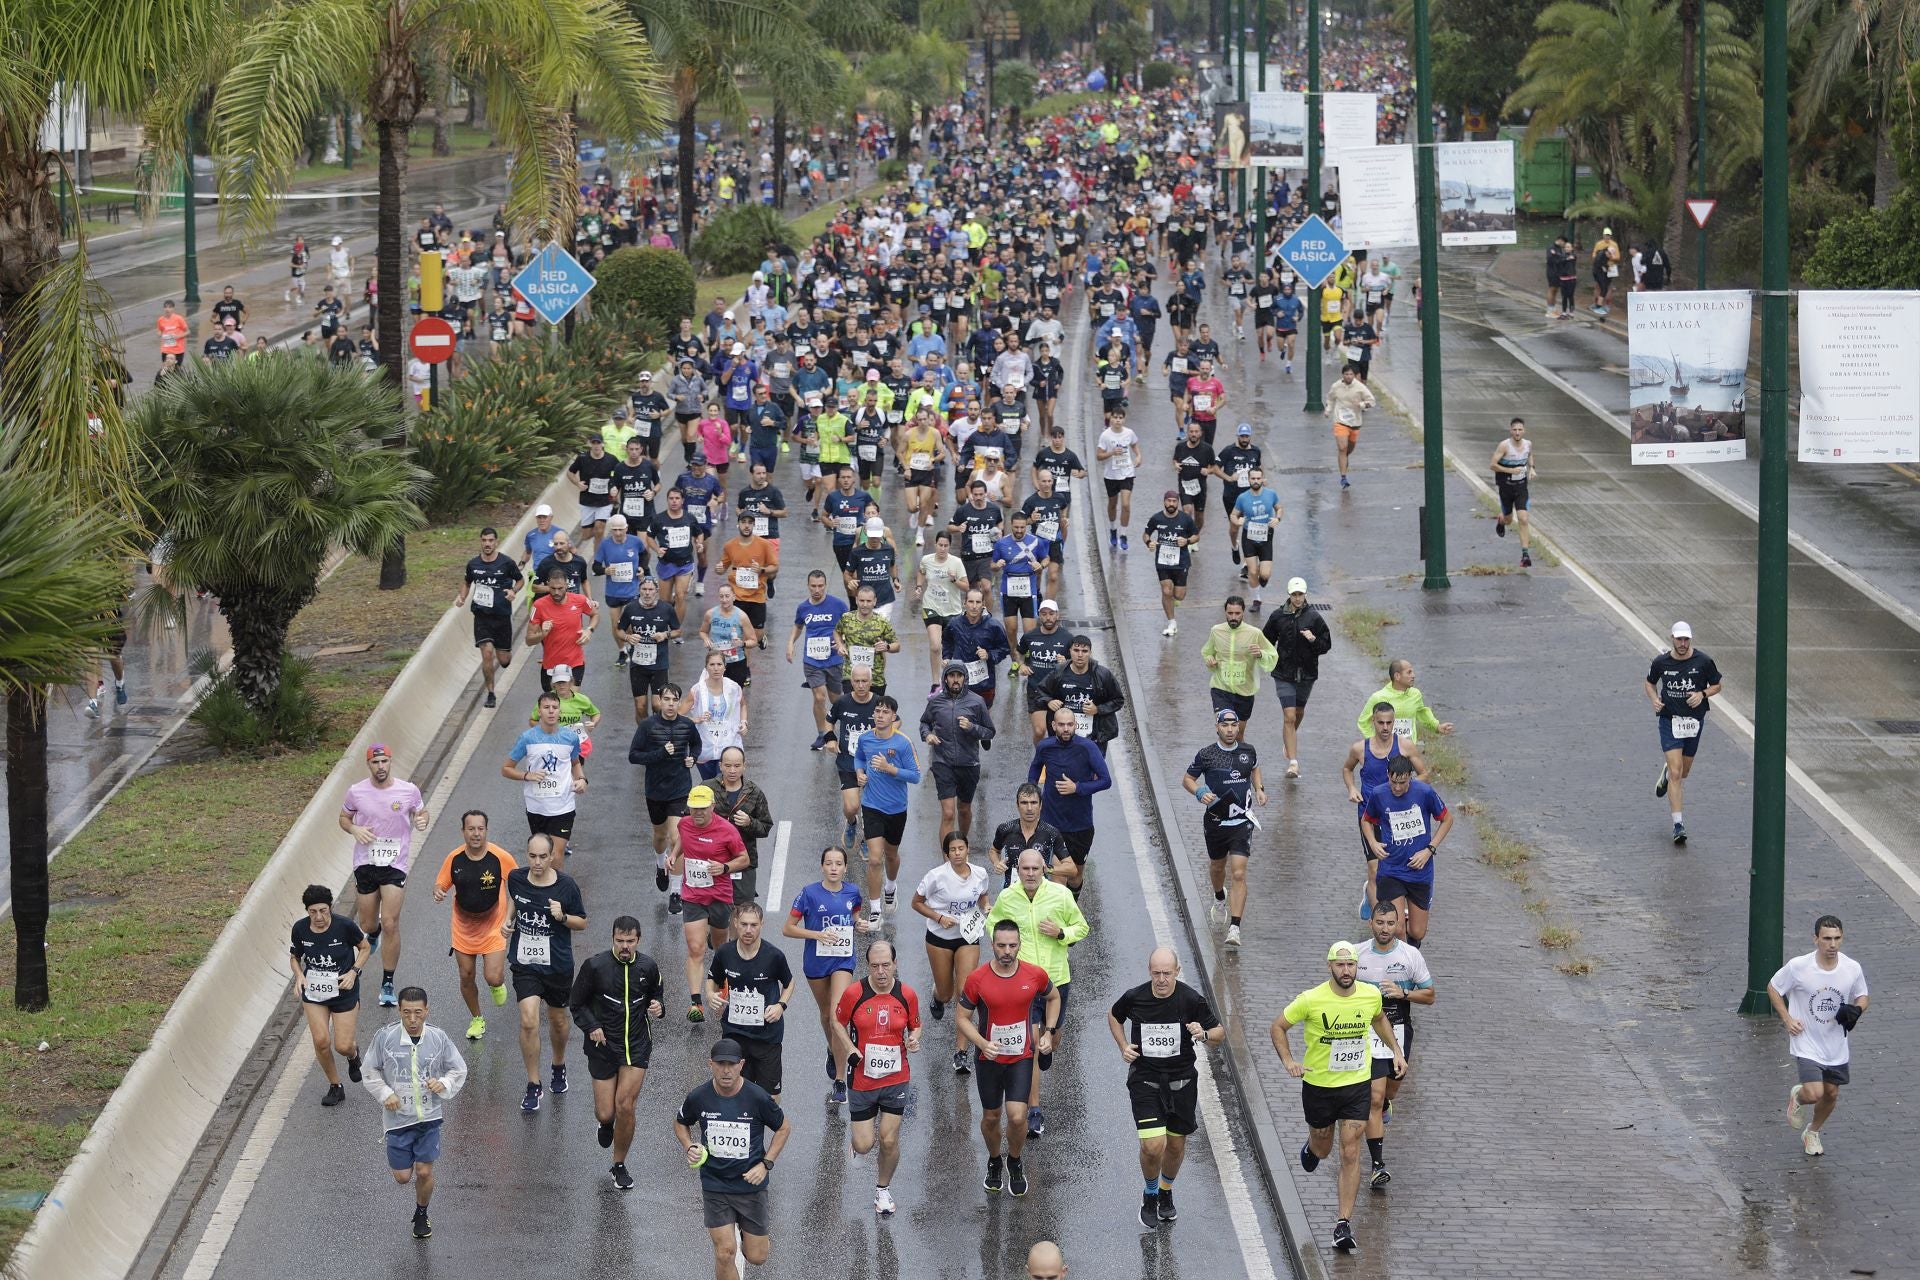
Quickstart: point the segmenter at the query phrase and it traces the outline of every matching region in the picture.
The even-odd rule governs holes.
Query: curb
[[[377,739],[395,743],[397,760],[444,763],[445,722],[476,701],[477,682],[460,609],[450,606],[394,681],[279,845],[105,1106],[14,1252],[10,1267],[37,1280],[92,1280],[103,1275],[123,1275],[135,1263],[222,1102],[262,1035],[285,1013],[284,998],[291,980],[282,941],[288,901],[308,882],[342,884],[336,818],[341,790],[360,776],[363,745]],[[571,490],[557,478],[535,503],[557,501]],[[508,537],[517,539],[532,527],[532,505]]]

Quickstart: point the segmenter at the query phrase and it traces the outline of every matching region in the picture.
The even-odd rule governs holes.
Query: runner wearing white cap
[[[1671,648],[1652,660],[1645,686],[1656,716],[1663,761],[1654,794],[1667,797],[1671,815],[1673,844],[1684,846],[1688,838],[1682,811],[1684,780],[1689,776],[1705,725],[1711,698],[1721,692],[1722,676],[1711,657],[1694,647],[1692,628],[1686,621],[1676,621],[1670,630]]]

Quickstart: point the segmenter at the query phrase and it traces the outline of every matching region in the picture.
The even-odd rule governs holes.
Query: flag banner
[[[1343,151],[1376,147],[1377,141],[1378,94],[1335,92],[1323,95],[1323,137],[1326,156],[1336,162]]]
[[[1348,249],[1372,249],[1417,245],[1418,226],[1412,145],[1392,145],[1349,150],[1340,155],[1338,162],[1341,218],[1340,233]]]
[[[1515,201],[1513,143],[1507,140],[1440,144],[1435,151],[1441,246],[1512,244],[1517,242]]]
[[[1799,461],[1819,463],[1883,463],[1920,461],[1920,292],[1880,291],[1802,291],[1797,295],[1800,387]]]
[[[1684,464],[1745,459],[1746,455],[1746,380],[1752,317],[1752,297],[1747,291],[1663,292],[1630,293],[1628,299],[1631,462],[1635,464]]]
[[[1214,168],[1226,170],[1241,170],[1248,167],[1250,142],[1248,103],[1244,99],[1216,104],[1214,111]]]
[[[1249,96],[1251,120],[1251,164],[1264,167],[1300,167],[1304,162],[1307,122],[1307,110],[1304,93],[1254,90]]]

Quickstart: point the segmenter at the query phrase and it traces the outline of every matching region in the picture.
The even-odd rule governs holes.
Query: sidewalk
[[[1749,760],[1744,738],[1713,731],[1686,808],[1695,839],[1684,852],[1666,843],[1665,805],[1650,794],[1657,756],[1640,689],[1649,650],[1568,570],[1456,577],[1444,596],[1418,588],[1419,445],[1385,413],[1374,414],[1347,495],[1338,491],[1327,425],[1301,418],[1302,377],[1284,384],[1270,363],[1247,407],[1246,343],[1227,353],[1234,420],[1253,420],[1287,510],[1276,579],[1302,573],[1336,629],[1301,737],[1302,780],[1284,781],[1277,702],[1263,689],[1249,739],[1262,751],[1272,803],[1253,857],[1246,946],[1207,957],[1216,989],[1257,1068],[1279,1145],[1263,1158],[1298,1187],[1330,1273],[1339,1276],[1551,1276],[1899,1272],[1920,1242],[1920,1213],[1905,1202],[1906,1154],[1920,1132],[1895,1056],[1908,1034],[1883,1022],[1856,1038],[1854,1078],[1823,1161],[1807,1160],[1780,1117],[1791,1076],[1781,1033],[1733,1012],[1744,989]],[[1325,978],[1321,957],[1331,940],[1367,936],[1354,911],[1363,873],[1339,771],[1364,696],[1383,682],[1385,661],[1358,654],[1338,620],[1357,605],[1389,611],[1385,656],[1412,657],[1471,777],[1439,789],[1465,816],[1444,860],[1427,950],[1440,996],[1421,1016],[1415,1072],[1386,1136],[1391,1190],[1361,1194],[1352,1259],[1326,1252],[1334,1211],[1334,1168],[1303,1175],[1293,1156],[1305,1134],[1295,1083],[1266,1043],[1266,1027],[1293,995]],[[1728,614],[1751,585],[1750,557],[1728,512],[1678,477],[1612,478],[1604,463],[1627,466],[1622,443],[1582,441],[1584,410],[1555,407],[1503,350],[1449,334],[1450,432],[1467,457],[1517,408],[1541,443],[1543,511],[1612,526],[1568,547],[1612,553],[1586,566],[1669,623],[1683,609],[1740,692],[1751,659],[1727,636]],[[1123,655],[1140,685],[1183,691],[1137,714],[1169,825],[1197,878],[1206,875],[1198,809],[1178,789],[1178,773],[1213,733],[1198,650],[1225,594],[1240,588],[1225,554],[1217,491],[1180,636],[1165,641],[1149,555],[1106,558]],[[1895,900],[1796,803],[1789,816],[1788,954],[1807,949],[1814,914],[1835,910],[1878,992],[1893,992],[1920,969],[1912,894]],[[1517,545],[1493,540],[1467,484],[1448,476],[1454,565],[1517,561]],[[1135,400],[1148,463],[1137,489],[1148,507],[1173,478],[1163,381]],[[1834,685],[1876,656],[1800,654],[1795,674],[1808,709],[1843,696]],[[1471,839],[1484,821],[1532,850],[1521,885],[1476,860]],[[1712,573],[1673,584],[1664,545],[1712,550]],[[1403,316],[1381,362],[1417,362],[1416,328]],[[1854,802],[1861,770],[1834,759],[1827,775]],[[1567,952],[1540,945],[1547,924],[1580,932]],[[1689,539],[1660,526],[1660,510],[1696,527]],[[1594,966],[1586,977],[1557,970],[1572,959]],[[1870,611],[1853,608],[1848,625],[1872,627]],[[1883,1002],[1874,1016],[1909,1022]]]

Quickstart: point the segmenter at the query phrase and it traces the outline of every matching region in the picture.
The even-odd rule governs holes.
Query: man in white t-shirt
[[[1801,1081],[1790,1092],[1786,1118],[1801,1133],[1803,1149],[1810,1157],[1824,1154],[1821,1129],[1837,1104],[1840,1086],[1849,1083],[1850,1032],[1870,1002],[1862,966],[1840,951],[1844,930],[1838,917],[1824,914],[1814,923],[1815,951],[1789,959],[1768,983],[1768,997],[1791,1038],[1790,1049]]]
[[[1132,493],[1135,477],[1142,460],[1138,437],[1128,426],[1124,411],[1114,411],[1107,414],[1107,424],[1097,439],[1096,457],[1103,465],[1102,470],[1107,496],[1110,550],[1128,550],[1126,527],[1130,522]]]

